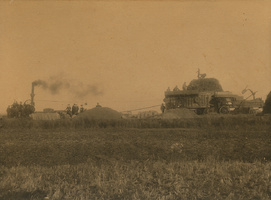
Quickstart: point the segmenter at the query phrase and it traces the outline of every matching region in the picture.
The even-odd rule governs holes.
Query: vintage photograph
[[[150,200],[267,200],[271,199],[271,1],[265,0],[179,0],[167,1],[121,0],[95,1],[57,0],[1,0],[0,6],[0,200],[89,200],[125,199]]]

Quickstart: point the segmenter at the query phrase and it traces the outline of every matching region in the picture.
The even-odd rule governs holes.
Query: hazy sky
[[[141,108],[161,104],[164,97],[164,92],[169,86],[172,90],[177,84],[181,88],[182,84],[198,77],[196,73],[198,68],[210,78],[217,78],[225,91],[231,91],[238,94],[247,86],[254,91],[258,91],[256,96],[265,99],[271,88],[271,45],[270,41],[271,27],[271,1],[166,1],[106,1],[18,1],[0,1],[0,89],[1,93],[0,104],[0,113],[5,113],[7,107],[15,100],[23,102],[30,98],[32,82],[40,79],[46,81],[52,87],[45,89],[40,86],[35,86],[35,96],[36,110],[50,107],[56,109],[65,109],[68,103],[88,103],[88,108],[93,108],[98,101],[102,106],[110,107],[119,111]],[[244,96],[249,96],[248,91]]]

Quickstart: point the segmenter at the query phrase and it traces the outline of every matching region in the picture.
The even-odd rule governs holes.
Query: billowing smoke
[[[49,90],[52,95],[56,95],[61,93],[60,92],[64,90],[69,92],[72,95],[80,99],[81,99],[90,95],[96,96],[101,95],[103,95],[103,90],[102,90],[97,86],[99,85],[91,84],[87,84],[87,85],[80,82],[77,82],[73,80],[64,79],[63,77],[58,77],[54,76],[56,77],[51,77],[48,81],[40,80],[40,79],[33,82],[32,81],[33,86],[39,86],[43,88],[41,89],[48,90]]]
[[[41,86],[44,88],[42,89],[47,89],[48,88],[48,84],[44,81],[39,79],[33,82],[32,83],[33,86]]]
[[[77,97],[82,98],[83,98],[89,95],[95,95],[93,96],[103,95],[103,91],[100,91],[97,85],[87,85],[80,88],[76,88],[78,89],[74,90],[74,95],[75,93]]]
[[[56,80],[56,81],[50,84],[48,88],[50,90],[51,94],[56,95],[54,94],[59,94],[59,92],[63,89],[69,89],[70,87],[70,83],[66,82],[63,82],[59,80]]]

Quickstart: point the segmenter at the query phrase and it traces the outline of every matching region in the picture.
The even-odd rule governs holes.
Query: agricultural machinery
[[[256,114],[257,112],[261,112],[264,104],[263,100],[259,98],[256,98],[252,100],[243,99],[243,97],[239,96],[227,91],[223,92],[200,92],[196,90],[183,90],[173,91],[167,90],[165,93],[165,97],[164,99],[166,110],[172,109],[185,108],[195,111],[199,115],[203,114],[207,114],[211,112],[215,113],[226,114],[233,112],[234,113],[244,113],[246,114],[251,113]]]

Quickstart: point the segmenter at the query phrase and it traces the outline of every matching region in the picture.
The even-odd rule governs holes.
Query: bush
[[[227,129],[231,130],[236,129],[264,129],[270,125],[270,120],[266,119],[262,119],[260,116],[242,115],[224,115],[210,116],[206,115],[199,118],[189,119],[183,118],[185,119],[100,119],[78,118],[71,119],[47,120],[33,120],[30,118],[26,118],[8,119],[2,120],[2,128],[19,128],[28,129],[32,128],[45,129],[68,129],[97,128],[137,128],[141,129],[158,128],[208,128],[212,127],[217,129]]]

